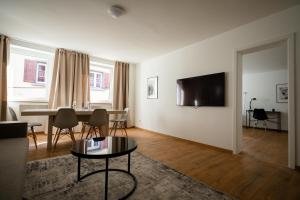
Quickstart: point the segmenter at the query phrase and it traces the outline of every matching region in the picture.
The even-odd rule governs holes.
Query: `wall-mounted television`
[[[192,106],[196,107],[205,106],[225,106],[225,72],[220,72],[222,73],[218,73],[200,76],[181,79],[177,79],[177,105],[182,106]]]

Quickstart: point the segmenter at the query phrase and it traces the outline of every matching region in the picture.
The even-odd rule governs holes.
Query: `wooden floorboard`
[[[242,151],[246,154],[260,160],[278,165],[284,166],[284,167],[288,166],[288,133],[286,132],[271,131],[269,130],[265,131],[264,129],[244,128],[243,130]]]
[[[140,129],[134,128],[128,130],[129,137],[135,138],[138,143],[138,151],[152,159],[157,160],[178,171],[199,181],[239,199],[300,199],[300,173],[294,170],[284,167],[286,161],[279,163],[264,159],[270,156],[262,155],[263,147],[258,147],[264,143],[259,140],[260,137],[251,132],[245,135],[247,141],[244,142],[244,152],[238,155],[233,155],[232,153],[208,147],[204,145]],[[34,160],[68,154],[71,146],[71,139],[66,135],[58,144],[57,148],[53,153],[46,150],[46,134],[38,134],[38,150],[35,150],[34,145],[31,138],[28,160]],[[276,158],[277,153],[274,146],[266,147],[267,150],[276,152],[272,154],[274,159],[282,160],[281,154]],[[254,140],[258,141],[258,146],[254,145]],[[265,136],[261,136],[266,141],[273,141],[265,138]],[[76,138],[80,138],[80,134],[76,134]],[[257,152],[262,153],[258,156]]]

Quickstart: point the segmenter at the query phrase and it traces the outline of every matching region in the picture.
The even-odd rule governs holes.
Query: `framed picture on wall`
[[[276,84],[276,102],[279,103],[288,103],[288,84],[286,83],[282,84]]]
[[[158,77],[156,76],[154,77],[147,78],[147,98],[150,99],[157,99],[158,97]]]

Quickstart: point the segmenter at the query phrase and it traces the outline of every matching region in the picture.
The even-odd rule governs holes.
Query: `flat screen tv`
[[[192,106],[196,107],[203,106],[225,106],[225,74],[224,72],[218,73],[200,76],[181,79],[177,79],[177,105],[182,106]]]

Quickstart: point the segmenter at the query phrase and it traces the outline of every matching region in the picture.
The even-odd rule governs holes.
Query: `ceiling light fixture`
[[[120,16],[125,14],[126,12],[125,8],[119,5],[113,5],[107,10],[108,14],[110,14],[112,18],[116,19],[116,18],[120,17]]]

